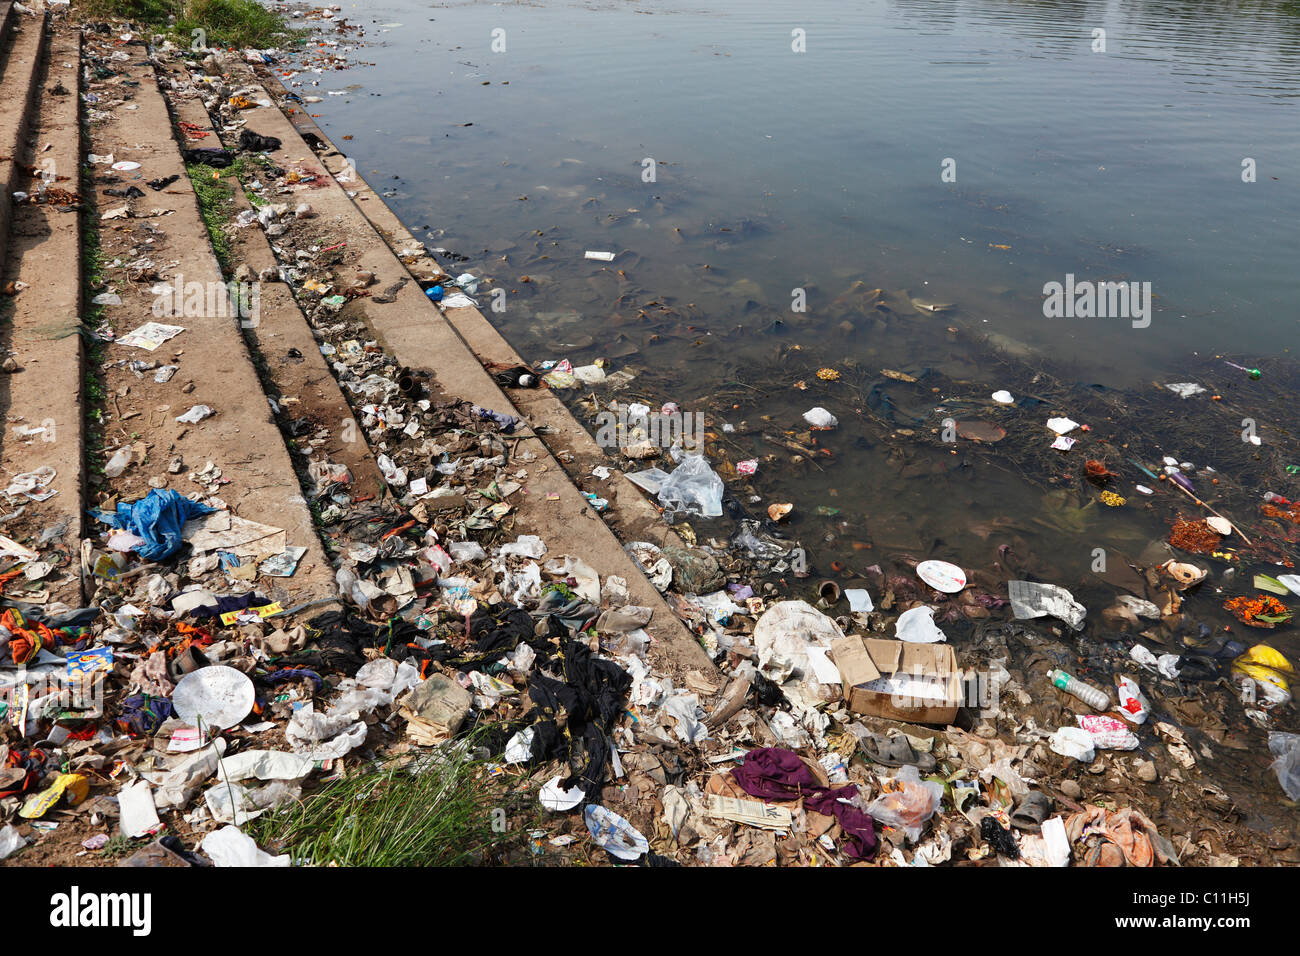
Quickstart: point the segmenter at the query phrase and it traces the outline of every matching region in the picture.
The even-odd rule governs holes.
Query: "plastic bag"
[[[1269,736],[1269,750],[1276,758],[1271,765],[1277,776],[1283,790],[1291,800],[1300,800],[1300,735],[1281,732],[1272,732]]]
[[[658,501],[670,512],[689,512],[705,517],[718,517],[722,515],[723,482],[712,469],[702,455],[688,455],[663,483],[658,494]]]
[[[182,528],[187,520],[214,513],[215,509],[189,499],[170,489],[155,489],[143,498],[133,502],[119,502],[115,513],[93,510],[92,516],[114,528],[130,531],[144,539],[145,543],[137,549],[137,554],[147,561],[163,561],[180,549]]]
[[[763,531],[758,521],[751,519],[742,519],[737,530],[730,539],[730,544],[733,549],[742,550],[746,556],[754,560],[769,562],[782,558],[791,552],[792,545],[782,541]]]
[[[368,611],[369,599],[360,587],[359,579],[352,569],[345,567],[340,567],[336,573],[336,580],[339,596],[352,601],[364,612]]]
[[[1095,745],[1093,737],[1088,731],[1077,727],[1061,727],[1049,737],[1049,745],[1051,750],[1060,755],[1073,758],[1085,763],[1090,763],[1095,757]]]
[[[132,462],[132,452],[131,448],[127,447],[118,449],[118,450],[104,467],[104,473],[107,478],[115,478],[120,476]]]
[[[635,860],[649,851],[649,845],[647,839],[625,819],[602,806],[593,804],[587,806],[584,812],[584,818],[591,837],[596,843],[621,860],[630,861]]]
[[[1070,592],[1061,586],[1020,580],[1009,580],[1008,593],[1014,615],[1017,620],[1031,619],[1046,616],[1055,617],[1063,621],[1076,631],[1083,629],[1087,609],[1075,600]]]
[[[943,785],[936,782],[922,782],[917,767],[909,765],[902,768],[895,777],[885,781],[886,791],[866,808],[866,812],[880,824],[903,830],[909,842],[915,843],[920,837],[925,825],[938,809],[943,791]]]
[[[286,867],[290,865],[290,858],[287,854],[274,857],[257,847],[255,841],[240,831],[236,826],[227,825],[210,833],[200,842],[200,847],[212,860],[216,867],[238,867],[265,866]]]
[[[27,845],[27,841],[14,825],[6,825],[0,832],[0,859],[4,859],[17,850]]]
[[[840,687],[838,680],[826,685],[818,679],[810,651],[829,651],[834,642],[843,638],[844,634],[834,620],[803,601],[786,601],[772,605],[758,618],[752,635],[760,671],[771,680],[782,684],[794,676],[808,686],[813,695],[827,700]]]
[[[1140,689],[1138,684],[1127,676],[1119,676],[1117,680],[1117,690],[1119,701],[1119,711],[1125,719],[1135,724],[1141,724],[1145,722],[1150,710],[1150,703]]]
[[[803,413],[804,420],[815,429],[827,430],[835,428],[838,424],[838,418],[823,407],[816,406]]]
[[[684,593],[701,594],[722,589],[726,584],[726,578],[716,558],[702,550],[694,548],[686,549],[669,546],[662,548],[662,555],[673,568],[673,578],[677,583],[677,588]]]
[[[933,621],[934,609],[923,605],[902,612],[896,623],[896,637],[902,641],[912,643],[932,643],[946,641],[946,635]]]

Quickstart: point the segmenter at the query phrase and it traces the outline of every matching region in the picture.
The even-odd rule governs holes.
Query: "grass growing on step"
[[[366,866],[447,866],[485,864],[512,843],[522,845],[528,834],[503,832],[493,826],[494,810],[506,811],[509,794],[488,776],[484,764],[470,755],[470,747],[463,741],[423,753],[405,766],[389,764],[334,781],[285,810],[263,816],[247,824],[247,832],[270,850],[290,853],[295,861],[303,860],[313,865]]]
[[[171,16],[178,15],[182,4],[173,0],[79,0],[76,6],[83,13],[91,17],[110,18],[120,18],[140,24],[166,24]]]
[[[201,30],[207,46],[217,47],[266,48],[284,45],[290,38],[290,31],[283,17],[255,0],[79,0],[77,7],[82,14],[91,18],[128,20],[138,26],[148,26],[172,32],[182,46],[187,46],[196,35],[194,31]]]
[[[201,29],[207,33],[208,45],[265,48],[281,45],[287,36],[288,30],[282,17],[254,0],[190,0],[184,4],[184,11],[177,24],[177,32],[185,36],[192,36],[192,30]]]
[[[231,218],[231,208],[233,189],[222,171],[206,165],[187,165],[186,169],[193,183],[201,215],[208,232],[215,255],[223,271],[229,271],[231,244],[226,228]]]
[[[104,467],[103,455],[104,437],[103,414],[107,396],[105,391],[101,366],[105,359],[104,343],[92,334],[85,334],[88,343],[83,381],[84,455],[90,474],[103,475]],[[98,208],[92,191],[88,191],[82,234],[82,263],[84,311],[83,333],[92,333],[100,327],[106,307],[91,303],[91,299],[103,290],[103,258],[98,227]],[[93,173],[85,169],[84,178],[88,180]]]

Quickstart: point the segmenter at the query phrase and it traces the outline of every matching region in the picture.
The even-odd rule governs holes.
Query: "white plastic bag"
[[[913,643],[932,643],[946,641],[946,634],[933,622],[934,609],[927,606],[918,606],[902,613],[896,623],[896,637],[901,641]]]
[[[844,637],[843,633],[832,619],[803,601],[783,601],[769,607],[756,622],[752,637],[756,649],[759,670],[770,679],[783,684],[794,675],[808,686],[814,695],[822,699],[829,699],[833,690],[839,689],[839,680],[828,686],[819,681],[809,653],[811,647],[828,652],[834,642]]]
[[[720,517],[722,512],[723,483],[702,455],[688,455],[661,485],[658,495],[659,502],[670,512],[689,512],[705,517]]]
[[[291,864],[288,854],[274,857],[257,847],[255,841],[240,831],[237,826],[227,825],[204,836],[199,847],[210,857],[216,867],[260,867],[264,866],[287,867]]]
[[[602,806],[591,804],[584,810],[584,818],[591,837],[599,845],[618,858],[627,861],[636,860],[650,849],[647,839],[625,819]]]
[[[4,859],[17,850],[27,845],[27,841],[13,825],[6,825],[0,832],[0,860]]]
[[[1095,758],[1095,745],[1092,735],[1086,730],[1076,727],[1061,727],[1049,737],[1049,745],[1052,751],[1060,755],[1073,758],[1085,763],[1089,763]]]
[[[1276,758],[1271,765],[1277,776],[1281,786],[1291,801],[1300,800],[1300,735],[1275,731],[1269,734],[1269,750]]]
[[[814,428],[827,430],[835,428],[838,424],[838,418],[823,407],[816,406],[803,413],[804,420]]]

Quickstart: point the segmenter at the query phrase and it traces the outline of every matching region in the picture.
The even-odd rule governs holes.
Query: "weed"
[[[287,37],[288,31],[283,17],[254,0],[189,0],[184,5],[184,11],[177,24],[177,32],[188,38],[196,28],[206,31],[208,44],[244,48],[265,48],[278,45]]]
[[[116,834],[109,839],[102,849],[101,855],[110,859],[119,859],[132,853],[136,848],[134,841],[121,834]]]
[[[366,866],[448,866],[490,863],[495,854],[526,839],[526,832],[510,833],[502,826],[494,826],[494,814],[503,822],[510,795],[488,775],[486,766],[472,755],[470,742],[463,740],[426,752],[407,764],[390,763],[336,780],[283,811],[261,817],[249,824],[250,836],[313,865]]]
[[[223,271],[229,272],[231,244],[227,229],[230,218],[229,208],[233,198],[233,188],[220,171],[202,164],[185,166],[194,188],[202,218],[209,234],[214,253]]]
[[[127,20],[138,26],[146,26],[169,32],[186,47],[199,29],[204,32],[207,45],[216,47],[265,48],[284,44],[291,34],[285,18],[255,0],[79,0],[78,9],[89,18]]]

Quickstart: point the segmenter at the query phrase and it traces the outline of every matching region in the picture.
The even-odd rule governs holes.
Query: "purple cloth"
[[[731,771],[738,785],[749,795],[765,800],[790,801],[803,797],[805,807],[819,813],[835,817],[846,835],[845,854],[854,859],[871,859],[876,854],[877,844],[873,818],[855,806],[838,801],[853,797],[857,792],[856,786],[851,784],[838,789],[820,786],[808,766],[795,752],[779,748],[758,748],[748,752],[742,765]]]
[[[847,841],[843,849],[850,858],[868,860],[874,858],[878,846],[874,828],[874,818],[852,804],[837,802],[841,799],[848,799],[857,794],[857,787],[851,784],[837,790],[829,790],[818,796],[804,798],[805,807],[819,813],[835,817],[843,830]]]
[[[795,752],[779,748],[761,748],[748,751],[742,765],[733,769],[732,773],[738,784],[749,794],[762,799],[784,801],[795,800],[805,793],[822,790],[813,774]]]

